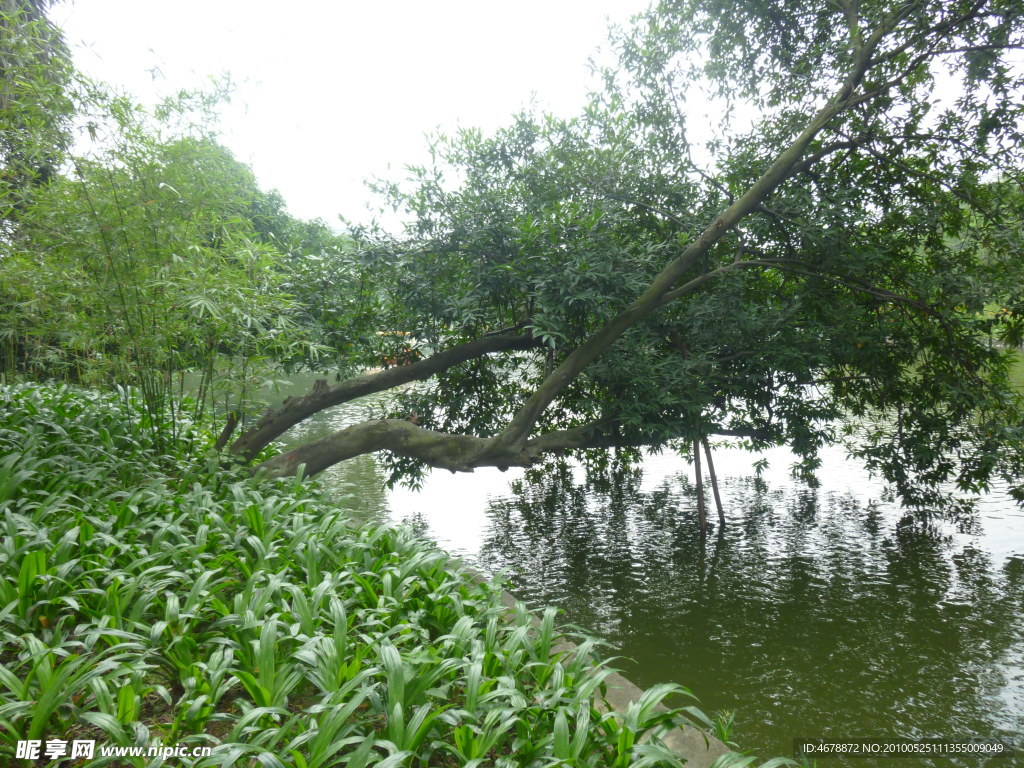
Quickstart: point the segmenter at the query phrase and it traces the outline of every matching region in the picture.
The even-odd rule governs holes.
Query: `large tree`
[[[0,237],[11,237],[15,233],[17,217],[34,191],[54,176],[70,143],[70,120],[74,106],[67,92],[73,69],[61,33],[44,15],[52,0],[0,0]]]
[[[291,426],[325,408],[417,380],[397,398],[391,417],[360,423],[277,456],[262,465],[273,474],[314,473],[356,454],[383,450],[395,469],[531,466],[546,454],[594,448],[687,445],[705,435],[741,435],[752,448],[789,443],[813,470],[816,448],[856,433],[855,449],[892,482],[910,505],[936,505],[939,486],[954,478],[965,491],[982,490],[994,475],[1021,482],[1020,405],[1007,382],[1008,346],[1020,343],[1024,308],[1021,255],[1024,6],[1014,0],[913,0],[899,4],[869,0],[689,0],[661,3],[612,38],[620,58],[583,114],[571,121],[525,114],[491,137],[470,130],[435,143],[435,163],[386,191],[414,220],[403,238],[365,237],[365,260],[379,264],[392,302],[380,329],[406,331],[425,357],[330,385],[326,381],[248,424],[231,449],[248,461]],[[703,103],[720,109],[714,139],[692,140]]]

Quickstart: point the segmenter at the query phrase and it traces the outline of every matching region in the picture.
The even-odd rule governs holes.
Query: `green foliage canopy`
[[[396,470],[532,465],[549,453],[685,445],[704,435],[738,435],[754,448],[789,443],[811,471],[820,446],[844,439],[918,508],[936,508],[949,481],[974,492],[1001,474],[1018,487],[1023,469],[1020,404],[1006,381],[1011,351],[1024,337],[1021,249],[1024,9],[1010,0],[913,0],[898,6],[866,0],[659,3],[611,38],[619,63],[599,73],[602,85],[578,117],[558,118],[527,111],[490,136],[472,129],[435,139],[432,162],[381,188],[388,203],[408,212],[411,224],[400,237],[365,228],[339,239],[321,223],[298,223],[203,129],[161,132],[127,100],[92,95],[72,103],[104,141],[92,157],[65,155],[58,129],[49,142],[63,172],[5,188],[9,227],[0,295],[12,338],[42,340],[48,365],[88,363],[90,370],[149,387],[142,371],[164,377],[231,358],[242,382],[262,359],[338,368],[339,375],[385,363],[385,370],[327,384],[248,423],[231,450],[250,461],[284,430],[317,411],[360,395],[405,385],[387,418],[353,426],[265,463],[271,473],[314,472],[359,452],[388,451]],[[45,56],[19,58],[56,97],[69,92]],[[204,105],[187,99],[157,111],[157,123],[170,124]],[[711,139],[693,125],[702,109],[716,114]],[[66,110],[53,106],[38,125],[66,126]],[[12,188],[33,190],[10,203]]]
[[[1005,378],[1012,345],[1021,339],[1021,84],[1022,9],[1009,2],[869,2],[662,2],[613,37],[621,64],[602,73],[604,86],[581,116],[567,120],[526,112],[490,137],[472,129],[435,140],[434,162],[384,190],[413,216],[405,238],[372,242],[396,267],[396,302],[408,312],[401,327],[434,348],[508,329],[529,333],[544,349],[466,361],[402,400],[394,415],[414,413],[422,427],[520,444],[549,432],[586,429],[592,445],[657,446],[707,433],[741,435],[754,447],[788,443],[812,470],[817,448],[857,431],[856,451],[897,486],[906,502],[923,506],[940,504],[939,485],[956,478],[962,491],[983,489],[994,474],[1020,478],[1020,407]],[[715,138],[703,139],[692,123],[709,93],[722,122]]]

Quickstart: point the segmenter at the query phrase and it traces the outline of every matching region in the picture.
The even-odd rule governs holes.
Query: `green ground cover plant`
[[[681,766],[661,739],[682,721],[714,728],[679,685],[656,685],[624,713],[596,707],[611,669],[598,658],[595,641],[581,638],[577,652],[555,650],[566,634],[549,608],[537,624],[522,606],[512,613],[501,606],[499,585],[475,581],[439,551],[401,527],[354,527],[343,509],[326,504],[307,480],[274,481],[239,475],[196,460],[211,440],[184,424],[170,453],[145,422],[146,411],[131,393],[102,394],[64,386],[15,385],[0,389],[0,663],[0,761],[14,765],[17,740],[91,738],[110,745],[190,744],[212,746],[211,756],[163,763],[199,766],[288,766],[293,768],[423,766]],[[159,758],[100,757],[87,765],[158,766]],[[734,765],[751,764],[737,754]]]

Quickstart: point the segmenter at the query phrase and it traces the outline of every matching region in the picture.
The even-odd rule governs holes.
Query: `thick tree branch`
[[[363,396],[387,390],[409,382],[426,379],[458,364],[491,353],[515,350],[527,350],[541,345],[529,335],[500,334],[485,337],[442,351],[417,362],[355,377],[328,387],[325,380],[319,380],[311,392],[302,397],[288,399],[280,406],[264,414],[254,426],[246,430],[231,446],[231,452],[247,461],[251,460],[271,442],[293,426],[326,408],[341,404]]]
[[[301,464],[305,466],[305,475],[313,475],[341,461],[363,454],[385,450],[400,456],[418,459],[434,467],[458,471],[469,471],[482,466],[496,466],[496,462],[481,462],[480,458],[492,441],[472,436],[447,434],[425,429],[407,421],[396,419],[384,419],[364,422],[351,426],[272,458],[258,466],[273,477],[290,476],[296,474]],[[529,462],[506,459],[505,466],[529,466]]]
[[[664,441],[641,436],[627,437],[620,434],[612,420],[606,419],[577,427],[549,432],[528,441],[521,447],[495,450],[495,440],[466,435],[449,434],[423,428],[405,420],[385,419],[368,421],[353,425],[269,459],[257,467],[272,477],[294,476],[302,465],[306,476],[312,476],[341,461],[364,454],[385,450],[399,456],[416,459],[436,468],[468,472],[481,467],[496,467],[503,470],[513,466],[530,467],[545,454],[588,449],[627,447],[639,448]],[[704,430],[707,434],[744,437],[767,437],[766,430],[727,429],[711,425]]]

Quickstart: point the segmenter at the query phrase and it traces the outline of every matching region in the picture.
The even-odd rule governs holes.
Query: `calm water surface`
[[[568,467],[529,477],[521,471],[479,470],[473,474],[430,473],[421,491],[381,489],[385,479],[372,457],[360,457],[331,469],[322,476],[334,494],[365,516],[411,522],[446,549],[489,572],[506,571],[509,589],[532,606],[557,605],[565,620],[607,640],[625,658],[617,664],[642,687],[669,680],[691,688],[706,711],[735,711],[734,740],[763,757],[792,754],[793,738],[1002,738],[1024,747],[1024,513],[1000,492],[982,499],[977,520],[966,526],[940,525],[927,529],[901,523],[901,512],[882,487],[839,449],[825,452],[817,490],[789,477],[790,457],[784,449],[768,453],[769,469],[758,479],[750,468],[757,456],[724,445],[714,452],[728,523],[702,542],[697,531],[692,469],[671,453],[649,457],[638,471],[614,471],[590,480],[580,468]],[[323,434],[363,417],[371,405],[356,403],[295,428],[288,439],[298,441]],[[1024,756],[1014,761],[884,760],[883,765],[1024,765]],[[825,760],[818,765],[839,767],[847,761]],[[864,768],[870,761],[848,761]]]

